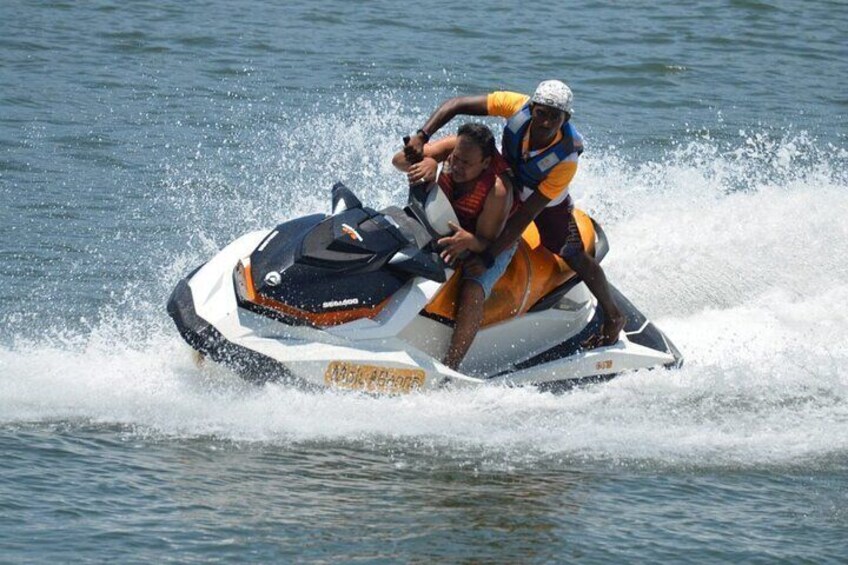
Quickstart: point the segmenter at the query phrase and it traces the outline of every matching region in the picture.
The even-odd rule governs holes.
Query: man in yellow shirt
[[[512,169],[521,205],[509,219],[499,237],[475,258],[466,263],[466,269],[473,270],[492,265],[496,257],[520,238],[529,223],[535,220],[543,245],[551,251],[560,255],[585,283],[598,300],[605,314],[601,345],[615,344],[626,320],[612,297],[604,272],[596,260],[585,252],[572,214],[573,206],[568,187],[577,169],[578,158],[583,150],[582,137],[570,123],[573,97],[571,90],[561,81],[549,80],[540,83],[532,97],[513,92],[495,92],[485,95],[452,98],[442,103],[422,127],[410,139],[404,149],[410,163],[419,160],[425,144],[434,133],[457,115],[488,115],[506,118],[502,147],[503,154]]]

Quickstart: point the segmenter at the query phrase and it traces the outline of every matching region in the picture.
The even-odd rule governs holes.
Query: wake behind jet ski
[[[413,189],[406,208],[391,207],[378,211],[364,206],[349,189],[339,183],[332,188],[332,215],[314,214],[282,223],[273,230],[256,231],[240,237],[178,283],[168,303],[168,311],[184,339],[197,351],[232,367],[251,380],[285,379],[309,387],[399,393],[449,386],[534,385],[548,391],[588,381],[608,379],[624,371],[646,368],[679,366],[683,359],[673,344],[618,291],[613,290],[629,321],[619,342],[611,346],[585,350],[580,345],[600,331],[602,313],[594,297],[561,260],[542,246],[533,225],[526,231],[513,260],[486,303],[482,327],[458,373],[439,362],[449,344],[460,276],[438,256],[434,241],[450,232],[447,223],[457,221],[450,204],[438,187]],[[599,261],[607,253],[607,239],[598,225],[583,212],[575,211],[584,245]]]

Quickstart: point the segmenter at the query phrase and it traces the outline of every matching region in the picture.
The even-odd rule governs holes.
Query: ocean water
[[[0,13],[0,562],[680,562],[845,563],[848,555],[848,226],[848,5],[843,1],[726,0],[659,5],[647,2],[542,5],[363,2],[34,2],[7,0]],[[604,265],[609,278],[670,336],[687,358],[680,370],[640,372],[562,395],[500,389],[388,398],[309,393],[279,385],[250,386],[221,366],[196,367],[163,308],[174,283],[240,233],[329,207],[329,187],[341,179],[374,208],[404,202],[405,183],[389,162],[403,135],[417,128],[445,97],[504,89],[527,92],[547,77],[565,79],[576,93],[574,122],[589,142],[572,190],[579,204],[602,223],[612,244]]]

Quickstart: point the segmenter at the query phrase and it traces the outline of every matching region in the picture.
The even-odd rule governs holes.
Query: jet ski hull
[[[451,307],[451,268],[440,266],[429,242],[436,237],[427,223],[425,208],[377,212],[364,208],[343,186],[342,197],[335,199],[333,216],[314,215],[282,224],[273,230],[251,232],[234,241],[176,285],[167,308],[184,340],[195,350],[255,381],[284,380],[306,387],[354,390],[376,393],[404,393],[453,386],[536,386],[550,391],[596,380],[605,380],[623,372],[647,368],[680,366],[683,358],[670,341],[617,290],[612,289],[629,322],[618,344],[586,350],[580,344],[599,331],[603,313],[583,282],[572,278],[554,289],[547,278],[534,286],[530,278],[499,281],[504,295],[514,294],[513,316],[488,315],[458,372],[440,363],[452,335]],[[524,243],[522,262],[525,272],[542,250]],[[589,229],[594,234],[587,244],[596,251],[607,247],[602,231]],[[346,203],[354,212],[343,210]]]
[[[252,382],[283,381],[307,388],[348,389],[379,393],[400,393],[438,388],[493,385],[510,386],[537,386],[543,390],[563,390],[577,385],[611,379],[622,372],[654,367],[677,367],[683,359],[673,344],[616,289],[615,297],[629,319],[621,340],[612,346],[582,351],[580,344],[601,326],[602,312],[581,282],[560,300],[561,307],[529,313],[519,319],[485,328],[479,334],[460,372],[453,371],[437,361],[446,346],[452,329],[444,323],[420,314],[422,307],[436,290],[427,288],[429,280],[411,280],[405,297],[399,297],[395,312],[404,306],[413,309],[412,319],[397,333],[381,319],[335,327],[332,332],[307,326],[292,326],[240,307],[232,274],[239,259],[249,253],[269,232],[260,232],[236,241],[177,285],[168,303],[168,310],[183,338],[191,347],[217,362],[226,364]],[[539,339],[551,335],[563,336],[561,340]],[[496,368],[486,375],[485,367]]]

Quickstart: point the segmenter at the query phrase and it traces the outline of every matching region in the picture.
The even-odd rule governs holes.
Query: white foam
[[[230,237],[212,232],[229,218],[231,236],[282,217],[290,217],[329,207],[329,195],[307,191],[305,183],[330,182],[336,168],[361,163],[360,177],[373,181],[359,196],[377,206],[397,201],[396,181],[384,162],[398,144],[383,132],[377,112],[360,112],[350,125],[342,148],[327,141],[314,148],[318,158],[338,149],[340,155],[313,178],[297,172],[298,160],[284,155],[292,141],[274,135],[258,144],[269,155],[267,179],[296,179],[291,193],[281,193],[271,180],[244,193],[203,208],[210,195],[191,188],[203,184],[186,173],[174,173],[183,197],[171,196],[199,234],[145,292],[127,292],[86,331],[59,338],[18,339],[13,345],[0,348],[0,423],[69,421],[132,425],[138,432],[177,437],[213,436],[227,440],[265,442],[368,441],[402,445],[427,441],[443,450],[483,449],[507,458],[563,457],[614,460],[656,460],[697,464],[746,464],[794,462],[848,452],[848,343],[846,245],[848,230],[840,215],[848,206],[843,154],[833,155],[802,136],[769,145],[756,137],[744,137],[738,150],[717,151],[711,141],[698,141],[635,167],[612,149],[587,158],[574,189],[579,203],[604,223],[613,247],[605,266],[611,280],[666,332],[687,357],[683,370],[636,373],[599,386],[556,396],[525,390],[494,389],[392,398],[307,393],[278,385],[252,387],[219,366],[196,369],[158,300],[140,301],[137,296],[160,297],[184,273]],[[336,131],[338,124],[320,116],[294,132],[295,143],[317,133]]]

